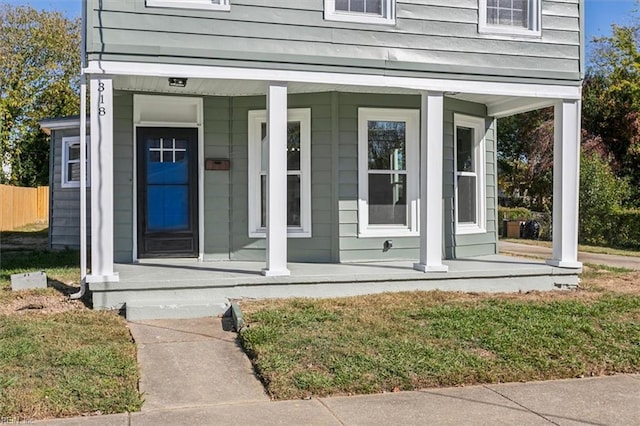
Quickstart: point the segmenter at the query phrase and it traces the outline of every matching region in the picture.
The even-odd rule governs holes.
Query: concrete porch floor
[[[136,264],[116,264],[115,269],[121,279],[117,283],[90,283],[94,307],[98,309],[126,309],[127,319],[193,317],[218,315],[228,309],[230,300],[248,298],[325,297],[338,297],[387,292],[429,290],[488,292],[513,292],[576,287],[580,270],[551,267],[541,261],[498,255],[444,261],[450,270],[445,273],[425,273],[413,270],[413,263],[408,261],[347,263],[343,264],[289,263],[290,277],[267,277],[260,275],[265,262],[226,261],[222,262],[202,262],[184,259],[167,259],[141,262]]]

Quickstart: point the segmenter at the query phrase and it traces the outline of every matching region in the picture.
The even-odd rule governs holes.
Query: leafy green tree
[[[546,108],[504,118],[498,119],[498,144],[499,186],[506,195],[510,205],[524,206],[541,210],[551,196],[553,156],[553,108]]]
[[[580,190],[579,199],[579,239],[581,243],[596,245],[609,245],[615,230],[613,225],[612,214],[617,211],[630,195],[630,189],[628,183],[614,174],[608,161],[597,152],[583,150],[581,157]]]
[[[79,113],[78,97],[80,57],[80,21],[68,19],[58,12],[39,11],[30,7],[14,7],[5,5],[0,8],[0,162],[5,170],[0,175],[0,182],[23,186],[46,185],[48,180],[49,153],[48,138],[39,129],[38,121],[44,118],[73,115]]]
[[[636,189],[635,201],[640,195],[640,134],[640,25],[635,24],[627,26],[613,25],[611,36],[594,39],[594,51],[591,67],[583,85],[583,127],[587,134],[587,139],[594,140],[599,137],[601,155],[610,162],[611,169],[617,176],[630,179],[631,187]]]

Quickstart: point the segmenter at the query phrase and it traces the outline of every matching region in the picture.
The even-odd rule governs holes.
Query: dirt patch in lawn
[[[12,297],[4,300],[0,304],[0,315],[23,315],[36,312],[47,314],[60,313],[69,311],[84,310],[88,309],[82,301],[69,299],[68,296],[64,295],[53,289],[33,290],[13,292]],[[10,292],[10,289],[3,289],[2,292]]]

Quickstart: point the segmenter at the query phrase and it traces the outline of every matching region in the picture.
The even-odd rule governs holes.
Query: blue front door
[[[138,128],[137,138],[139,166],[138,171],[138,257],[161,257],[166,256],[192,257],[198,255],[197,206],[197,130],[188,128]]]

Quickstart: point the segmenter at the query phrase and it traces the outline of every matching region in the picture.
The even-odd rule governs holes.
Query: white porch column
[[[414,263],[414,269],[425,272],[448,272],[448,267],[442,264],[443,214],[443,92],[426,92],[422,93],[421,104],[420,160],[420,256],[419,263]]]
[[[553,258],[546,262],[551,265],[568,268],[580,268],[583,264],[577,260],[578,244],[578,217],[580,128],[581,102],[577,100],[565,100],[555,105],[554,114],[554,159],[553,182]]]
[[[114,244],[114,208],[113,195],[114,191],[113,164],[113,92],[112,81],[111,77],[93,76],[90,82],[91,170],[91,273],[87,277],[87,282],[101,282],[118,281],[118,275],[113,270]]]
[[[268,136],[267,194],[266,264],[266,268],[261,273],[266,276],[283,276],[290,275],[287,265],[287,134],[287,84],[283,82],[270,82],[267,97],[267,132]]]

